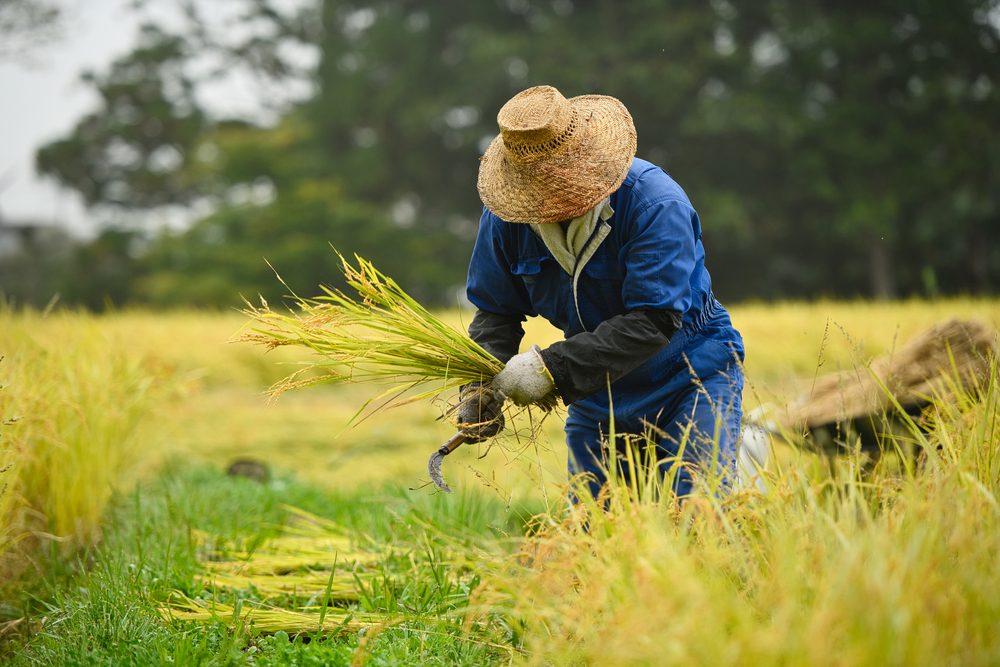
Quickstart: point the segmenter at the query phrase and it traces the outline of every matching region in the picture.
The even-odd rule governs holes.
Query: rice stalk
[[[368,401],[359,413],[372,404],[378,409],[432,397],[470,382],[490,382],[504,365],[463,333],[446,324],[411,297],[395,282],[362,257],[355,255],[356,266],[338,253],[346,283],[358,293],[356,299],[339,290],[322,287],[323,295],[313,298],[296,298],[297,312],[284,313],[272,310],[265,301],[258,308],[248,303],[243,312],[256,324],[235,340],[259,344],[271,349],[286,346],[300,346],[308,349],[321,359],[304,363],[301,369],[271,386],[270,392],[273,397],[289,389],[325,383],[372,382],[393,385],[382,394]],[[410,392],[421,389],[415,396]]]
[[[174,592],[159,609],[162,618],[169,622],[192,622],[196,623],[221,622],[234,629],[241,626],[251,627],[256,632],[272,634],[281,631],[293,634],[321,632],[329,637],[399,622],[384,614],[362,612],[332,607],[326,609],[321,618],[321,609],[317,607],[304,607],[298,610],[287,609],[266,605],[253,605],[243,601],[233,605],[211,600],[193,599],[180,592]]]
[[[284,574],[264,573],[229,572],[221,568],[213,568],[212,572],[196,576],[196,581],[208,588],[218,588],[234,591],[253,591],[263,598],[291,597],[312,599],[324,596],[329,588],[329,599],[335,601],[355,602],[360,599],[356,574],[348,571],[338,572],[331,579],[330,571],[320,571],[292,572]]]
[[[358,605],[370,605],[373,592],[389,585],[396,575],[410,579],[421,575],[421,550],[414,545],[404,548],[378,544],[366,536],[348,536],[341,525],[288,505],[287,510],[295,519],[281,534],[261,540],[241,540],[234,544],[216,543],[206,533],[196,533],[202,570],[194,579],[204,592],[196,598],[175,591],[160,605],[159,612],[164,620],[180,622],[222,622],[235,629],[248,627],[256,632],[321,633],[329,636],[375,626],[386,627],[398,624],[404,618],[398,614],[354,611]],[[470,567],[470,558],[449,552],[444,555],[453,558],[456,570]],[[442,566],[446,561],[435,559],[436,567]],[[251,603],[248,598],[263,602]]]
[[[384,558],[384,554],[366,552],[362,553],[346,553],[334,551],[310,549],[305,545],[301,554],[290,551],[275,553],[264,550],[257,552],[240,552],[233,554],[230,559],[219,561],[209,561],[204,563],[205,570],[213,573],[228,572],[244,575],[283,575],[288,573],[332,568],[334,561],[346,566],[354,565],[360,568],[371,567],[381,562]]]
[[[350,541],[345,538],[332,538],[325,536],[314,536],[280,535],[258,544],[250,540],[244,543],[226,544],[203,548],[205,557],[208,561],[261,559],[266,558],[280,558],[286,556],[296,556],[310,558],[320,561],[331,561],[339,555],[340,561],[347,560],[353,562],[368,562],[375,553],[354,547]]]
[[[337,566],[347,572],[371,569],[383,562],[386,557],[394,554],[393,548],[375,544],[371,538],[362,534],[349,535],[339,524],[296,507],[285,505],[284,509],[294,517],[294,523],[280,527],[281,533],[263,540],[250,538],[233,542],[218,542],[206,533],[196,532],[195,536],[199,543],[199,556],[208,578],[248,578],[289,577],[293,572],[305,576],[314,571],[322,571],[324,587],[330,570]]]

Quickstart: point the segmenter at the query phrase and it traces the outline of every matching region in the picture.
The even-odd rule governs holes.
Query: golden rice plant
[[[707,493],[678,506],[669,495],[643,492],[648,486],[611,485],[607,504],[585,498],[574,514],[551,513],[526,541],[519,561],[498,561],[474,606],[484,614],[504,610],[524,641],[525,663],[538,665],[727,664],[996,664],[1000,657],[997,551],[1000,541],[1000,379],[995,359],[988,379],[930,407],[930,430],[926,433],[912,424],[908,434],[919,454],[911,467],[866,466],[860,451],[850,452],[832,466],[802,450],[789,450],[775,469],[767,472],[768,494],[746,491],[723,500]]]
[[[0,412],[0,579],[8,578],[9,561],[7,555],[24,534],[22,529],[18,511],[15,462],[19,447],[10,434],[9,426],[16,422],[16,418]],[[5,385],[0,384],[0,392],[4,391]],[[0,371],[4,368],[0,363]],[[5,403],[0,400],[0,406]],[[4,360],[0,355],[0,362]]]
[[[140,444],[149,445],[143,427],[151,413],[158,378],[139,359],[123,351],[121,339],[105,334],[96,318],[73,313],[14,313],[0,309],[0,353],[6,356],[1,374],[5,388],[0,394],[0,416],[7,420],[2,437],[7,441],[2,484],[8,489],[0,501],[6,508],[1,517],[0,534],[14,524],[39,539],[56,539],[70,548],[93,543],[100,537],[100,522],[112,494],[124,485],[141,452]]]
[[[323,295],[313,298],[296,298],[297,312],[278,312],[264,302],[258,308],[248,303],[245,312],[255,323],[236,340],[261,344],[270,349],[285,346],[301,346],[314,352],[319,359],[305,363],[304,368],[273,385],[271,391],[276,395],[288,389],[324,383],[364,382],[388,383],[392,387],[364,405],[379,401],[380,408],[429,397],[474,381],[489,381],[503,368],[502,364],[462,332],[445,323],[414,300],[395,282],[362,257],[355,255],[356,266],[338,253],[347,284],[357,292],[357,297],[323,286]]]

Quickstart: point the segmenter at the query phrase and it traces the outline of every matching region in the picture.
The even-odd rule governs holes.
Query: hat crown
[[[621,101],[607,95],[580,95],[567,99],[551,86],[537,86],[520,92],[503,105],[497,116],[500,133],[493,139],[481,158],[477,188],[484,205],[499,218],[510,223],[546,224],[571,219],[583,214],[620,187],[631,167],[636,148],[636,132],[630,115]]]
[[[500,109],[497,118],[503,142],[511,158],[525,160],[541,157],[551,153],[567,142],[572,135],[576,126],[574,110],[567,99],[555,87],[542,85],[527,89],[512,98]]]

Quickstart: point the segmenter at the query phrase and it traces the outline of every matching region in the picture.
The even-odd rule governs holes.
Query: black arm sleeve
[[[649,309],[640,309],[613,317],[600,324],[593,332],[580,333],[564,341],[556,343],[542,351],[542,357],[555,382],[559,394],[567,405],[590,395],[606,386],[607,380],[614,381],[641,365],[665,346],[681,324],[681,315],[672,311]]]
[[[508,316],[484,311],[480,309],[476,313],[468,329],[470,337],[488,352],[502,362],[505,363],[516,354],[524,334],[522,323],[526,318],[522,316]]]

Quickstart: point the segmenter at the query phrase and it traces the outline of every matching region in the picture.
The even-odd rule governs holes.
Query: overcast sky
[[[83,70],[104,70],[114,59],[128,52],[134,46],[142,21],[152,21],[171,27],[176,26],[178,3],[174,0],[158,0],[146,3],[141,15],[130,9],[133,0],[55,0],[63,12],[61,36],[53,42],[41,45],[26,62],[0,62],[0,221],[27,221],[62,224],[82,237],[94,233],[96,225],[74,192],[57,187],[52,181],[38,177],[34,169],[34,154],[39,147],[70,132],[78,120],[97,106],[97,98],[79,79]],[[265,122],[270,118],[260,105],[261,97],[299,99],[308,94],[309,85],[289,80],[280,90],[262,88],[259,80],[239,70],[198,90],[199,101],[214,114],[229,117],[241,117]],[[205,17],[220,25],[229,26],[229,19],[242,5],[236,0],[198,0]],[[315,64],[314,48],[295,54],[301,64]],[[177,216],[167,212],[152,212],[147,215],[162,216],[162,224],[178,224]],[[275,5],[283,10],[301,6],[304,0],[281,0]],[[157,221],[145,219],[146,226]]]
[[[115,57],[128,51],[137,34],[138,18],[127,9],[130,0],[64,0],[60,3],[65,13],[62,34],[59,39],[38,49],[26,63],[0,62],[0,167],[0,220],[63,222],[76,232],[85,234],[92,231],[92,226],[76,195],[38,177],[34,169],[34,152],[44,143],[65,135],[82,115],[96,107],[96,99],[78,79],[82,70],[103,68]]]

